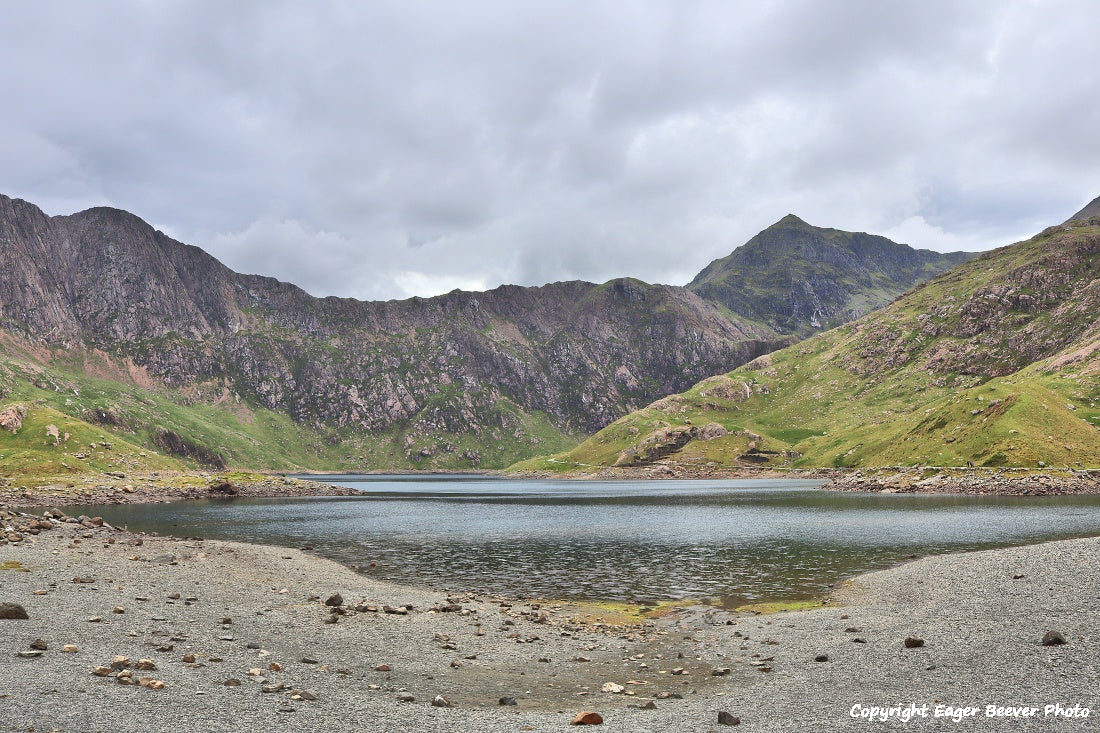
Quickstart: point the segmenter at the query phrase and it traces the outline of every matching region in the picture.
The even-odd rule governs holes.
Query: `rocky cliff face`
[[[689,284],[687,288],[743,317],[756,320],[781,333],[803,336],[850,321],[886,304],[915,285],[974,257],[974,253],[943,254],[911,248],[882,237],[811,226],[794,215],[788,215],[724,258],[712,262]]]
[[[544,412],[556,429],[569,435],[595,431],[628,410],[782,345],[783,339],[763,327],[732,318],[685,289],[620,279],[602,285],[570,281],[534,288],[507,286],[483,293],[454,292],[435,298],[370,303],[338,298],[314,298],[295,286],[268,278],[236,274],[199,249],[176,242],[127,212],[101,208],[52,219],[27,202],[0,197],[0,318],[5,329],[26,340],[68,350],[100,350],[137,364],[165,386],[182,390],[196,401],[229,393],[307,423],[359,431],[405,431],[407,454],[415,462],[448,448],[448,435],[472,434],[480,439],[524,439],[525,415]],[[467,462],[479,463],[475,450]]]

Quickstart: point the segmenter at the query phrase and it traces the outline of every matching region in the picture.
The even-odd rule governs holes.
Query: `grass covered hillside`
[[[1100,458],[1100,217],[1051,228],[1028,241],[991,251],[907,293],[892,304],[857,321],[760,358],[725,375],[704,380],[686,392],[664,398],[613,423],[570,452],[518,465],[523,469],[582,470],[595,466],[642,466],[658,462],[683,466],[865,467],[899,465],[1027,467],[1098,467]]]

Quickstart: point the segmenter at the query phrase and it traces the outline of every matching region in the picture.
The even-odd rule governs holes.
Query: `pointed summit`
[[[1100,197],[1097,197],[1075,214],[1065,221],[1068,223],[1075,220],[1086,220],[1092,217],[1100,216]]]
[[[976,253],[941,253],[915,249],[880,236],[812,226],[794,214],[788,214],[727,256],[712,262],[687,285],[688,289],[744,318],[763,323],[780,333],[802,337],[849,321],[885,304],[912,287],[973,257]]]
[[[777,227],[808,227],[810,225],[795,214],[788,214],[768,228]]]

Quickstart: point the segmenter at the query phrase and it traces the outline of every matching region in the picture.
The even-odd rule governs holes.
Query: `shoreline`
[[[818,480],[824,482],[820,489],[826,491],[1021,496],[1039,496],[1100,494],[1100,469],[1060,469],[921,467],[887,467],[856,469],[804,469],[683,467],[660,464],[643,468],[610,467],[591,472],[505,471],[324,473],[189,472],[159,472],[137,473],[127,476],[102,476],[50,481],[32,487],[24,486],[17,476],[0,479],[0,504],[22,507],[62,504],[123,504],[179,501],[226,496],[263,498],[360,495],[361,491],[294,476],[354,476],[368,479],[373,476],[390,475],[432,477],[450,475],[479,476],[513,480],[614,481],[647,480]]]
[[[1096,710],[1100,663],[1100,577],[1100,538],[1056,541],[1013,548],[927,557],[853,578],[836,589],[833,606],[757,616],[706,607],[669,608],[661,618],[583,618],[568,604],[446,593],[374,580],[324,558],[280,547],[147,536],[107,527],[58,520],[23,543],[0,547],[0,601],[24,605],[31,619],[0,621],[0,718],[15,730],[146,731],[151,721],[171,718],[180,732],[276,730],[435,730],[472,731],[566,730],[576,712],[598,710],[610,731],[714,729],[719,710],[741,718],[744,730],[866,730],[867,722],[848,715],[854,705],[895,704],[901,700],[966,704],[1078,703]],[[91,674],[118,656],[151,659],[156,670],[132,673],[163,681],[164,689],[146,689]],[[1018,730],[1019,721],[949,720],[919,721],[943,730]],[[1033,721],[1039,730],[1084,730],[1095,721],[1050,718]],[[1039,641],[1049,629],[1065,634],[1067,645],[1046,648]],[[48,646],[38,657],[17,657],[38,637]],[[926,640],[920,648],[906,649],[907,636]],[[432,707],[436,694],[452,707]],[[338,592],[340,605],[325,605]]]

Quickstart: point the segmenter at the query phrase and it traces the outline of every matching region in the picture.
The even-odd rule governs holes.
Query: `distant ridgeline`
[[[991,251],[911,290],[893,303],[855,321],[757,359],[726,374],[705,379],[683,393],[667,396],[613,423],[570,452],[521,464],[524,469],[574,470],[602,466],[728,467],[749,465],[806,467],[947,466],[1097,468],[1100,461],[1100,198],[1063,224],[1049,228],[1030,240]],[[713,278],[705,271],[691,287],[697,291]]]
[[[177,242],[128,212],[103,207],[52,218],[25,201],[0,196],[0,407],[24,416],[0,437],[6,472],[43,472],[62,475],[110,470],[186,466],[332,469],[501,467],[527,457],[564,450],[628,412],[794,342],[796,338],[864,314],[971,255],[927,253],[874,236],[814,228],[789,215],[728,256],[711,264],[685,289],[622,278],[602,284],[571,282],[382,302],[313,297],[293,285],[262,276],[236,274],[196,247]]]

